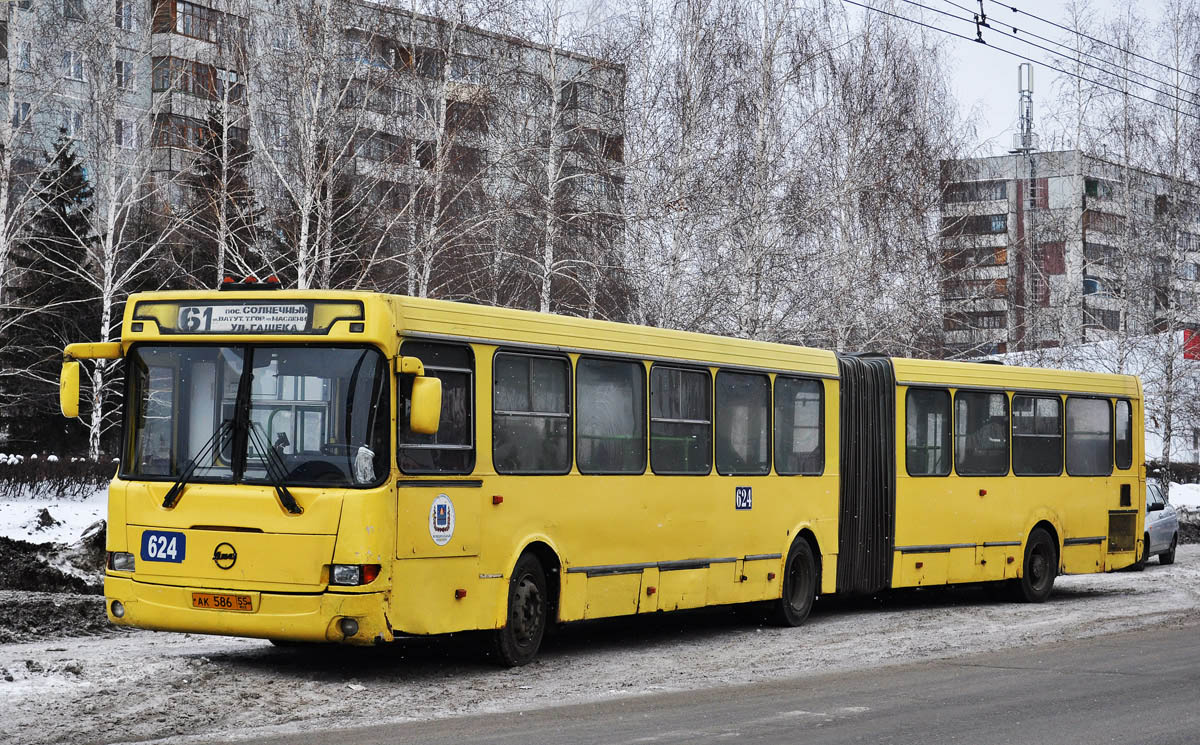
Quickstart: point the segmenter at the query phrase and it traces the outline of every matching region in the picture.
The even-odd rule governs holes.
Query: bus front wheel
[[[795,541],[788,555],[784,569],[782,594],[772,613],[772,621],[777,625],[794,627],[803,624],[811,611],[816,593],[816,561],[809,543],[804,538]]]
[[[1018,578],[1014,587],[1016,599],[1021,602],[1038,603],[1043,602],[1050,596],[1057,573],[1058,564],[1057,547],[1049,533],[1042,528],[1035,528],[1031,533],[1025,547],[1022,577]]]
[[[525,553],[518,559],[510,578],[505,626],[493,632],[493,650],[499,663],[509,668],[524,665],[535,659],[546,629],[548,608],[545,571],[538,559],[532,553]]]

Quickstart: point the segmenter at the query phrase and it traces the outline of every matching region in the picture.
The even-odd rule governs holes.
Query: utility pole
[[[1021,63],[1018,68],[1019,112],[1019,131],[1014,133],[1012,154],[1025,156],[1028,165],[1027,202],[1025,213],[1025,238],[1022,246],[1018,245],[1019,284],[1022,294],[1022,301],[1018,310],[1019,316],[1014,326],[1020,348],[1030,349],[1027,339],[1031,330],[1031,310],[1035,301],[1033,294],[1033,279],[1035,270],[1036,232],[1035,212],[1037,207],[1037,174],[1034,153],[1037,148],[1037,136],[1033,130],[1032,104],[1033,84],[1033,68],[1031,63]],[[1018,217],[1020,217],[1020,205],[1018,201]],[[1020,177],[1019,173],[1015,176],[1019,183]],[[1016,158],[1015,162],[1019,167],[1020,161]]]

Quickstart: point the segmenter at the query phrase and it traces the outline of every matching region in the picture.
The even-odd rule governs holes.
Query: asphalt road
[[[761,684],[646,696],[585,704],[526,711],[333,731],[313,731],[248,741],[253,743],[300,745],[420,743],[424,745],[479,743],[502,745],[585,745],[589,743],[798,743],[824,745],[835,743],[999,745],[1133,743],[1140,745],[1200,744],[1200,626],[1146,630],[1052,645],[923,663]],[[386,698],[375,703],[386,710]]]

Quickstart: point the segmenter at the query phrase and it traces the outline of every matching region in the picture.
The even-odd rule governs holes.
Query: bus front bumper
[[[154,630],[247,637],[306,642],[334,642],[361,645],[393,640],[393,633],[384,612],[385,593],[335,593],[289,594],[154,584],[141,582],[131,578],[107,575],[104,586],[106,610],[110,622],[117,625]],[[250,597],[253,606],[251,611],[218,610],[193,607],[193,593]],[[351,636],[344,633],[343,619],[353,619],[358,631]],[[120,602],[121,617],[114,616],[114,602]]]

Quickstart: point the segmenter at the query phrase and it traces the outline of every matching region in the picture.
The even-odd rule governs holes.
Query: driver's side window
[[[401,345],[400,354],[404,357],[415,357],[421,360],[427,376],[439,378],[442,383],[441,414],[437,433],[433,435],[414,434],[409,427],[409,406],[412,384],[412,376],[399,376],[397,390],[398,463],[402,472],[410,474],[470,474],[475,464],[474,379],[474,356],[469,346],[409,340]]]

